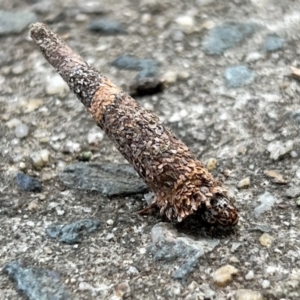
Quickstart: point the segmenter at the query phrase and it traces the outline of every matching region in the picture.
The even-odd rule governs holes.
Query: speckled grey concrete
[[[153,227],[163,221],[158,215],[140,216],[137,212],[146,206],[146,201],[137,195],[106,197],[97,192],[66,188],[57,177],[67,165],[77,163],[84,151],[92,151],[91,163],[126,163],[110,141],[101,135],[95,137],[94,123],[81,104],[65,87],[31,41],[25,28],[19,33],[6,32],[1,36],[0,61],[0,269],[11,262],[19,261],[29,268],[36,267],[58,273],[60,282],[74,299],[244,299],[245,295],[257,299],[300,299],[300,242],[299,235],[300,221],[298,203],[300,183],[300,145],[299,141],[300,83],[289,75],[289,66],[300,67],[300,1],[258,0],[214,0],[162,1],[152,0],[130,1],[111,1],[97,6],[97,2],[70,0],[53,2],[34,0],[1,0],[0,11],[35,13],[39,21],[51,23],[50,27],[66,39],[69,45],[115,83],[127,90],[138,71],[114,68],[111,63],[117,56],[128,55],[141,59],[150,58],[160,65],[158,72],[167,78],[168,85],[163,93],[139,98],[139,102],[146,108],[155,112],[192,150],[206,164],[213,157],[218,163],[212,174],[220,177],[235,195],[240,215],[239,225],[232,231],[204,227],[199,224],[168,225],[165,233],[166,243],[170,247],[169,233],[184,239],[193,245],[200,241],[220,241],[201,256],[193,252],[188,260],[164,257],[156,261],[153,248],[160,249],[151,235]],[[45,229],[52,224],[67,224],[84,219],[99,219],[100,227],[91,234],[84,234],[81,244],[67,245],[45,235]],[[127,35],[93,33],[88,30],[89,24],[99,17],[119,21],[126,29]],[[253,80],[240,87],[226,85],[225,70],[237,66],[245,66],[255,74]],[[24,299],[17,286],[6,274],[0,273],[0,299]],[[39,193],[19,189],[14,178],[19,171],[39,179],[44,189]],[[207,50],[204,43],[217,27],[224,47],[217,54]],[[232,265],[235,274],[223,287],[216,279],[215,271],[226,265]],[[255,24],[251,31],[221,35],[229,30],[228,24]],[[18,126],[27,127],[19,134]]]

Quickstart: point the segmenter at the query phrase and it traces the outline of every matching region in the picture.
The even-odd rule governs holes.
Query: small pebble
[[[31,201],[28,205],[28,207],[27,207],[29,211],[36,211],[38,208],[38,202],[35,200]]]
[[[23,173],[18,173],[15,179],[18,186],[22,189],[26,191],[41,192],[42,188],[41,184],[39,180],[30,176],[26,175]]]
[[[106,221],[107,225],[111,226],[112,224],[113,226],[114,221],[111,219],[110,219]]]
[[[18,138],[24,138],[28,135],[29,131],[29,127],[25,124],[22,123],[18,125],[15,129],[15,136]]]
[[[173,41],[176,42],[182,42],[184,39],[184,33],[182,31],[178,30],[177,30],[173,32],[171,36]]]
[[[109,240],[113,240],[115,236],[114,235],[113,233],[109,233],[106,237],[106,240],[111,241]]]
[[[83,234],[89,234],[95,232],[98,228],[100,224],[100,222],[96,219],[81,219],[83,220],[78,220],[66,225],[54,225],[56,224],[51,225],[46,228],[46,233],[49,237],[53,238],[57,238],[60,242],[64,242],[68,244],[76,244],[81,242]],[[59,211],[59,209],[58,205],[56,207]],[[52,205],[52,207],[55,207],[55,206]]]
[[[98,15],[102,15],[107,13],[107,11],[102,3],[98,1],[81,1],[79,2],[78,3],[78,8],[79,8],[81,13],[88,14],[92,14],[92,15],[96,14]]]
[[[237,187],[238,188],[240,189],[247,188],[250,186],[251,180],[250,182],[250,177],[247,177],[243,179],[238,182]]]
[[[209,171],[214,171],[212,170],[216,169],[217,165],[217,160],[214,158],[209,158],[207,163],[206,166]]]
[[[56,210],[57,215],[60,216],[64,215],[65,213],[65,211],[61,209],[59,208],[61,207],[57,207]]]
[[[300,197],[298,197],[296,203],[297,206],[300,207]]]
[[[24,264],[18,261],[12,261],[6,264],[2,270],[3,273],[8,275],[12,280],[16,282],[16,288],[22,291],[23,296],[27,299],[33,300],[60,299],[73,299],[62,283],[62,279],[60,278],[59,274],[53,270],[39,268]],[[15,299],[20,297],[13,296],[14,300]],[[0,298],[4,299],[3,297]]]
[[[22,121],[16,118],[14,118],[10,119],[10,120],[6,122],[6,126],[10,129],[15,128],[20,125],[23,124]]]
[[[249,84],[253,82],[255,78],[255,73],[248,68],[247,66],[239,65],[238,66],[228,67],[225,71],[224,73],[225,83],[228,88],[236,88]]]
[[[78,289],[80,290],[84,290],[82,291],[87,290],[92,290],[90,291],[94,290],[94,287],[88,283],[83,281],[82,280],[79,284]]]
[[[242,244],[237,242],[233,242],[231,246],[231,252],[235,252]]]
[[[264,56],[261,53],[257,52],[251,52],[253,53],[249,53],[246,58],[245,61],[248,63],[254,62],[259,60]]]
[[[19,75],[23,73],[24,73],[25,69],[25,66],[23,64],[19,63],[18,63],[14,65],[11,70],[13,72],[11,73],[15,75]]]
[[[300,187],[298,186],[293,186],[289,187],[286,191],[286,196],[290,198],[294,198],[300,196]]]
[[[63,80],[61,76],[57,74],[55,74],[48,79],[46,87],[46,93],[49,95],[57,95],[61,97],[62,97],[66,96],[69,90],[67,83]]]
[[[260,244],[265,247],[270,248],[274,240],[274,238],[270,235],[268,233],[264,233],[260,236],[259,240]]]
[[[144,70],[149,70],[158,68],[160,64],[156,61],[152,59],[139,59],[133,56],[123,55],[121,55],[111,62],[111,66],[112,65],[120,69],[133,70],[139,71]]]
[[[62,152],[66,154],[68,154],[79,153],[81,150],[81,145],[78,143],[68,140],[67,140],[63,147]]]
[[[284,39],[280,37],[276,34],[272,33],[274,34],[269,34],[267,35],[262,48],[263,48],[264,51],[269,52],[274,52],[282,49],[284,45]]]
[[[205,53],[213,55],[221,55],[227,50],[234,47],[242,42],[247,38],[251,37],[254,33],[257,25],[253,23],[246,23],[228,22],[218,26],[214,27],[208,32],[207,36],[203,39],[202,46],[205,52]]]
[[[76,22],[81,22],[79,23],[83,22],[81,23],[88,21],[89,21],[89,17],[85,14],[80,13],[76,14],[75,19]]]
[[[258,201],[262,203],[255,207],[254,212],[255,217],[257,218],[263,213],[271,209],[275,203],[275,199],[276,200],[273,195],[266,191],[266,192],[258,197]]]
[[[237,150],[238,153],[242,155],[245,155],[247,152],[247,147],[243,146],[240,146]]]
[[[162,80],[168,85],[176,83],[178,75],[177,76],[177,72],[172,71],[168,71],[162,75]]]
[[[300,179],[300,169],[299,167],[296,171],[296,174],[295,174],[298,179]]]
[[[139,273],[139,272],[136,267],[132,266],[129,266],[128,271],[127,269],[127,274],[134,275],[138,275]]]
[[[178,79],[181,80],[185,81],[185,80],[189,79],[191,75],[190,74],[188,71],[183,70],[183,71],[178,72]]]
[[[118,21],[107,19],[102,19],[100,20],[96,20],[92,21],[88,27],[88,31],[89,30],[93,32],[98,32],[107,35],[113,35],[122,34],[126,34],[127,32],[123,25],[118,22]]]
[[[270,286],[270,281],[268,280],[263,280],[261,286],[262,284],[262,288],[265,289],[269,288]]]
[[[274,170],[268,170],[264,171],[264,174],[269,177],[273,179],[272,181],[275,183],[284,184],[288,183],[287,182],[283,177],[283,176],[276,171]]]
[[[220,287],[223,287],[227,285],[228,283],[232,281],[232,276],[237,274],[238,273],[238,269],[231,265],[225,265],[214,272],[213,276],[213,280],[215,284],[216,284]]]
[[[141,18],[141,24],[146,25],[150,23],[152,19],[152,18],[151,14],[146,13],[142,15]]]
[[[104,136],[104,135],[103,131],[102,131],[97,128],[94,128],[89,131],[87,136],[87,140],[90,145],[97,145],[103,140]]]
[[[44,149],[39,151],[31,153],[30,157],[32,161],[33,166],[37,169],[39,169],[43,167],[49,163],[50,156],[50,152],[46,149]]]
[[[51,255],[53,252],[51,248],[46,246],[45,248],[44,246],[44,251],[47,255]]]
[[[23,170],[26,169],[26,164],[24,162],[20,162],[19,167],[22,171]]]
[[[43,100],[41,99],[31,99],[27,101],[24,101],[22,104],[23,108],[24,106],[24,111],[25,113],[29,113],[34,111],[38,109],[39,107],[43,105]]]
[[[245,275],[245,279],[248,280],[252,280],[254,277],[254,272],[255,271],[251,270]]]
[[[90,151],[85,151],[81,153],[80,158],[81,161],[89,161],[92,157],[92,152]]]
[[[235,300],[264,300],[264,298],[262,294],[260,292],[248,289],[239,289],[241,290],[237,290],[235,294]]]
[[[294,142],[291,140],[286,141],[288,142],[283,143],[280,141],[274,141],[269,143],[267,147],[267,149],[270,153],[270,158],[274,160],[278,160],[278,158],[288,153],[293,150]]]
[[[176,23],[184,33],[189,34],[193,33],[194,32],[196,27],[195,25],[195,21],[193,17],[189,16],[181,15],[183,16],[179,16],[175,21]]]

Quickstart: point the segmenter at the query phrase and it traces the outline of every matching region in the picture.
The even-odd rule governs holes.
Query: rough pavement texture
[[[65,87],[28,37],[26,24],[20,33],[11,32],[6,19],[0,27],[8,31],[1,36],[0,61],[0,268],[13,261],[19,261],[29,266],[52,271],[60,275],[61,281],[75,299],[211,299],[263,299],[300,299],[300,277],[299,266],[300,244],[299,233],[300,221],[298,204],[300,181],[300,147],[299,143],[300,113],[300,83],[289,75],[289,66],[299,67],[300,1],[258,0],[128,1],[115,1],[105,5],[73,0],[55,2],[2,0],[0,6],[3,11],[35,13],[39,21],[50,23],[51,28],[65,38],[70,46],[114,82],[127,90],[137,71],[120,70],[110,65],[120,55],[130,55],[141,59],[150,58],[160,63],[159,73],[167,75],[170,84],[164,93],[140,98],[139,102],[145,107],[155,112],[192,150],[205,163],[212,157],[218,161],[213,173],[222,177],[235,195],[241,218],[239,224],[233,232],[224,232],[218,229],[184,225],[174,228],[195,240],[216,238],[221,241],[212,251],[200,257],[196,266],[183,282],[170,276],[182,265],[176,261],[157,261],[153,258],[151,232],[154,225],[162,221],[158,215],[140,216],[135,213],[147,205],[139,196],[107,198],[96,192],[65,189],[57,176],[67,165],[78,162],[82,152],[92,151],[91,162],[126,163],[107,138],[88,139],[90,132],[94,132],[94,123],[81,104]],[[85,218],[98,219],[101,224],[99,230],[85,237],[80,245],[67,245],[46,236],[45,229],[52,224],[66,224]],[[229,41],[225,40],[226,49],[223,54],[212,55],[204,51],[203,42],[213,28],[228,27],[228,22],[257,25],[253,34],[235,38],[234,31],[230,35],[235,44],[227,48]],[[253,81],[239,88],[227,88],[224,76],[226,68],[243,65],[256,75]],[[89,32],[88,25],[95,19],[110,19],[125,25],[128,35],[111,35]],[[20,171],[41,180],[43,188],[41,193],[21,191],[15,183],[15,176]],[[24,299],[7,275],[0,273],[0,299]],[[238,270],[225,286],[214,281],[214,273],[227,264]],[[286,180],[279,184],[268,176],[274,170]],[[250,178],[250,185],[237,190],[236,185],[244,178]],[[254,215],[254,209],[264,206],[264,213]],[[39,153],[41,163],[37,164],[32,153]],[[264,195],[271,195],[275,200],[270,204]]]

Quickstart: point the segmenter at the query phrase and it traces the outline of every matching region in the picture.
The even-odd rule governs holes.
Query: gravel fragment
[[[0,10],[0,36],[11,34],[18,34],[20,33],[28,27],[28,25],[37,21],[37,16],[33,13],[32,12],[20,11],[13,12]]]
[[[276,200],[273,195],[266,191],[266,192],[258,197],[258,202],[262,203],[255,207],[254,212],[254,214],[256,218],[260,217],[260,215],[266,211],[270,210],[273,206],[274,205]]]
[[[248,68],[247,66],[240,65],[238,66],[228,67],[225,71],[224,73],[225,83],[228,88],[236,88],[249,84],[253,82],[255,78],[255,73]]]
[[[247,178],[244,178],[238,182],[237,187],[237,188],[241,189],[248,188],[250,186],[251,180],[250,182],[250,177],[245,177]]]
[[[228,22],[216,27],[212,28],[204,39],[202,44],[203,50],[204,48],[205,53],[213,55],[221,55],[227,50],[234,47],[238,44],[242,42],[247,38],[251,37],[254,33],[257,25],[253,23],[244,23]]]
[[[36,110],[43,105],[43,100],[41,99],[29,99],[28,101],[24,101],[22,104],[22,105],[24,108],[24,113],[30,113]]]
[[[262,288],[265,289],[269,288],[270,286],[270,281],[268,280],[263,280],[261,286],[262,284]]]
[[[25,69],[25,68],[24,64],[20,63],[16,63],[12,68],[11,71],[13,75],[20,75],[24,73]]]
[[[16,118],[13,118],[11,119],[5,123],[8,128],[10,129],[15,128],[20,125],[23,124],[22,121]]]
[[[267,149],[270,153],[270,158],[274,160],[278,160],[279,158],[280,157],[288,153],[293,150],[294,143],[292,140],[288,140],[288,141],[284,143],[281,141],[274,141],[269,143],[267,147]]]
[[[43,167],[49,163],[50,156],[50,152],[46,149],[42,149],[42,150],[35,152],[31,153],[30,156],[30,157],[32,161],[33,166],[37,169],[39,169]]]
[[[25,124],[22,123],[18,125],[15,129],[15,136],[18,138],[23,138],[27,137],[27,136],[29,132],[29,127]]]
[[[245,275],[245,279],[247,280],[251,280],[254,279],[254,272],[255,271],[251,270]]]
[[[209,171],[214,171],[212,170],[216,169],[217,165],[217,160],[214,158],[209,158],[207,162],[206,167]]]
[[[184,39],[184,33],[180,30],[174,30],[176,31],[172,32],[172,40],[175,42],[182,42]]]
[[[157,260],[169,262],[174,262],[175,260],[177,264],[181,263],[181,266],[172,273],[172,277],[178,279],[184,280],[189,273],[191,273],[196,266],[200,257],[206,253],[211,251],[219,244],[219,240],[215,239],[203,239],[195,240],[189,237],[185,236],[180,236],[176,229],[172,225],[168,223],[159,223],[153,227],[151,232],[152,238],[152,245],[151,249],[154,259]]]
[[[62,151],[63,153],[68,154],[79,153],[81,150],[81,145],[78,143],[74,142],[70,140],[67,140],[63,146]]]
[[[286,196],[290,198],[294,198],[300,196],[300,187],[296,186],[293,186],[289,187],[286,191]]]
[[[264,300],[264,298],[262,294],[260,292],[248,289],[240,289],[236,291],[235,296],[235,300]]]
[[[164,73],[161,77],[164,82],[168,85],[170,85],[176,83],[178,77],[178,73],[174,71],[168,71]]]
[[[251,52],[253,53],[249,53],[246,58],[245,61],[248,63],[255,62],[261,59],[264,56],[261,53],[257,52]]]
[[[36,211],[38,208],[38,202],[35,200],[34,200],[30,202],[27,207],[29,211],[33,212],[31,211]]]
[[[41,192],[42,188],[42,186],[39,180],[30,176],[20,172],[16,175],[15,180],[18,186],[25,191],[40,192]]]
[[[68,94],[69,90],[69,88],[67,84],[62,78],[60,75],[56,74],[55,74],[48,78],[48,79],[46,83],[46,93],[49,95],[56,95],[63,98],[64,97]]]
[[[3,269],[3,272],[9,275],[17,284],[17,289],[19,290],[27,296],[29,300],[62,300],[73,299],[65,288],[62,284],[59,275],[53,271],[45,269],[35,268],[29,267],[15,261],[7,264]]]
[[[84,161],[89,161],[92,157],[92,152],[90,151],[85,151],[83,152],[82,152],[79,158],[79,160]]]
[[[101,34],[108,35],[127,34],[127,32],[125,28],[122,24],[115,20],[107,19],[103,19],[99,20],[94,20],[89,24],[88,29],[89,31],[103,33]]]
[[[238,269],[231,265],[225,265],[218,269],[213,273],[213,279],[214,283],[220,287],[224,287],[225,286],[230,282],[231,282],[233,278],[232,277],[238,273]]]
[[[121,55],[111,62],[111,66],[112,65],[120,69],[133,70],[139,71],[144,70],[154,69],[158,68],[160,64],[156,61],[152,59],[139,59],[133,56]]]
[[[100,130],[98,129],[100,128],[91,128],[88,133],[87,138],[88,143],[91,145],[97,145],[103,140],[104,136],[104,132]]]
[[[282,184],[287,184],[287,182],[283,177],[283,176],[276,171],[274,170],[268,170],[264,171],[264,174],[269,177],[273,179],[271,180],[275,183]]]
[[[270,248],[274,240],[274,238],[270,235],[268,233],[264,233],[260,236],[259,240],[260,244],[265,247]]]
[[[282,49],[284,45],[284,39],[278,36],[277,34],[273,33],[272,34],[268,34],[265,39],[263,46],[263,50],[267,52],[274,52]]]
[[[82,2],[79,2],[78,4],[78,8],[79,8],[81,13],[88,14],[98,14],[100,15],[105,14],[108,12],[103,3],[99,3],[98,1],[86,1]]]
[[[196,26],[194,18],[192,16],[184,15],[180,15],[182,16],[178,16],[175,21],[178,26],[179,26],[180,30],[187,34],[190,34],[194,32],[196,28]]]
[[[78,163],[66,167],[63,172],[58,175],[60,179],[67,187],[77,189],[98,191],[102,194],[108,196],[122,195],[138,193],[144,193],[148,188],[136,174],[133,168],[128,164],[98,163]]]
[[[58,239],[61,242],[67,243],[68,244],[72,244],[81,243],[83,234],[83,231],[86,231],[87,233],[91,233],[95,232],[98,228],[100,224],[100,221],[96,219],[82,219],[84,220],[79,220],[66,225],[50,225],[50,226],[46,228],[46,233],[49,237]]]

